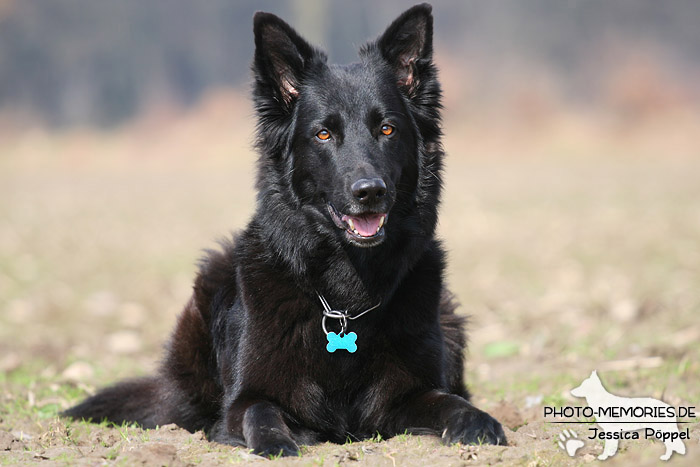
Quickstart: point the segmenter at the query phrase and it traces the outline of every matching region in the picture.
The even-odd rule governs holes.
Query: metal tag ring
[[[341,335],[342,335],[346,334],[347,326],[347,319],[345,315],[341,314],[338,318],[335,318],[335,316],[330,316],[331,317],[337,319],[339,319],[341,326]],[[330,331],[327,331],[326,322],[327,318],[330,317],[326,314],[325,313],[322,319],[322,328],[325,334],[328,335]]]

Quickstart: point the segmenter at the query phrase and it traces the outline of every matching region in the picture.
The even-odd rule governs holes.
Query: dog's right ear
[[[259,90],[264,93],[272,93],[272,97],[289,108],[298,95],[301,82],[313,59],[317,57],[325,59],[325,55],[315,49],[296,33],[294,29],[274,14],[261,12],[257,12],[254,17],[255,51],[253,69]]]

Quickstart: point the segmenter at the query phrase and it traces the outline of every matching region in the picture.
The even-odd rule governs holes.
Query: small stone
[[[88,313],[94,316],[103,317],[112,315],[116,311],[118,302],[116,297],[112,292],[106,291],[102,291],[91,294],[84,302],[84,307]]]
[[[145,307],[138,303],[128,302],[120,306],[117,311],[121,323],[124,327],[133,328],[138,328],[142,326],[146,319],[146,311]]]
[[[30,322],[34,318],[35,310],[35,306],[29,301],[20,299],[16,299],[7,304],[4,313],[8,320],[14,323],[23,324]]]
[[[543,399],[543,397],[541,394],[534,396],[526,396],[525,401],[525,408],[528,409],[538,406],[542,403]]]
[[[128,354],[135,353],[141,350],[142,346],[142,342],[138,334],[133,331],[126,330],[122,331],[119,331],[109,335],[107,338],[107,348],[112,352],[118,354]]]
[[[21,364],[21,360],[18,354],[14,352],[10,352],[2,357],[0,360],[0,372],[9,373],[19,368]]]
[[[91,379],[94,375],[94,371],[91,365],[85,362],[81,361],[76,361],[67,367],[61,374],[62,379],[66,381],[73,382],[75,383]]]
[[[623,299],[616,302],[611,306],[610,311],[613,318],[618,321],[623,323],[632,321],[638,316],[639,312],[639,308],[632,299]]]

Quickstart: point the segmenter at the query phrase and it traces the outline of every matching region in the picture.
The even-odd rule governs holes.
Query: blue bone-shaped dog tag
[[[356,341],[357,337],[356,332],[351,332],[346,334],[342,336],[337,334],[333,332],[329,332],[327,335],[328,344],[327,345],[327,351],[332,353],[339,349],[344,349],[353,354],[357,349]]]

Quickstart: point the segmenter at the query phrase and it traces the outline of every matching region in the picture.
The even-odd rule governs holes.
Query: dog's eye
[[[315,135],[318,139],[323,141],[328,140],[331,136],[330,132],[328,130],[324,129],[322,129]]]
[[[386,124],[381,126],[381,133],[387,136],[391,135],[394,131],[394,127],[390,125]]]

